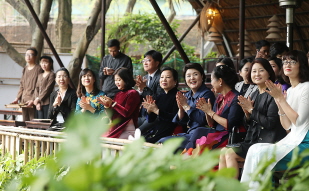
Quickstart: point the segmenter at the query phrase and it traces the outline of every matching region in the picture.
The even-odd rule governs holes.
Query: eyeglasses
[[[32,54],[25,54],[25,57],[34,57],[36,55]]]
[[[289,61],[285,60],[283,61],[283,65],[287,65],[290,64],[291,66],[295,66],[297,63],[297,61],[293,60]]]
[[[150,59],[145,59],[141,61],[141,63],[150,62],[152,60]]]

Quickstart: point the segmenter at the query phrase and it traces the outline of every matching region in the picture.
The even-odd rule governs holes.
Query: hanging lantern
[[[280,34],[281,30],[279,28],[280,25],[278,21],[279,21],[278,17],[275,15],[273,16],[267,21],[271,22],[266,26],[270,28],[266,31],[268,34],[266,38],[267,39],[280,39],[283,37]]]

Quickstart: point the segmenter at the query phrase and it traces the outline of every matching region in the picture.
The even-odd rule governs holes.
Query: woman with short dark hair
[[[147,111],[147,115],[146,116],[147,120],[139,127],[141,131],[147,142],[153,143],[157,142],[160,138],[168,136],[172,134],[176,126],[176,124],[172,122],[173,118],[176,114],[178,110],[176,99],[176,94],[179,90],[177,89],[178,85],[178,73],[174,68],[166,67],[161,70],[160,83],[161,88],[165,91],[161,94],[154,100],[153,96],[148,95],[142,104]]]
[[[105,107],[109,117],[112,121],[111,126],[108,132],[102,136],[106,137],[117,138],[128,139],[129,135],[134,135],[135,130],[138,126],[137,125],[137,121],[139,113],[140,100],[140,96],[138,92],[132,88],[135,84],[132,72],[127,68],[122,67],[117,69],[114,73],[114,79],[116,85],[120,91],[116,93],[114,99],[106,96],[100,97],[100,103]]]
[[[55,80],[59,88],[58,90],[52,92],[50,96],[50,103],[48,113],[48,118],[53,120],[52,125],[62,121],[57,121],[57,117],[60,113],[61,114],[64,122],[66,122],[70,115],[75,111],[77,99],[76,90],[71,88],[69,85],[70,79],[69,71],[65,68],[63,68],[65,67],[58,69],[55,74]]]

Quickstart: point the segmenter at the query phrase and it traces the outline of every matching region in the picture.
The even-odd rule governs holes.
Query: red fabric
[[[183,128],[181,125],[177,125],[179,126],[176,126],[173,132],[173,135],[176,135],[180,133],[184,133]]]
[[[112,123],[111,127],[108,132],[104,135],[102,136],[106,137],[115,138],[119,138],[119,137],[125,129],[130,120],[132,119],[136,129],[139,112],[140,101],[140,97],[139,93],[135,90],[131,89],[132,90],[122,91],[118,92],[115,96],[114,101],[118,103],[112,108],[108,109],[113,111],[112,119]]]

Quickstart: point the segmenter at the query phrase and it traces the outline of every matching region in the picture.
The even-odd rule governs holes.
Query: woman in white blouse
[[[283,69],[285,81],[291,84],[291,88],[288,89],[286,97],[282,92],[282,88],[280,84],[275,84],[270,81],[265,82],[268,88],[267,92],[274,97],[279,110],[278,114],[282,125],[284,129],[291,132],[284,138],[275,144],[261,143],[256,144],[250,147],[247,155],[241,180],[243,182],[247,182],[251,180],[250,176],[257,168],[258,163],[265,157],[272,158],[274,153],[276,161],[269,165],[265,172],[268,173],[273,169],[278,170],[287,170],[287,162],[291,161],[293,150],[298,146],[300,154],[304,149],[309,148],[309,134],[308,132],[309,126],[309,70],[308,62],[305,52],[294,50],[287,53],[283,58]],[[258,182],[250,181],[250,190],[257,190],[259,186]],[[266,177],[265,173],[261,178]]]

